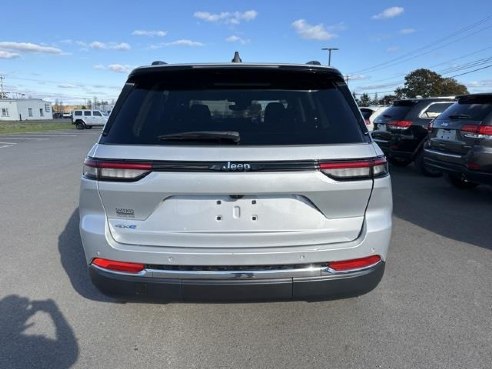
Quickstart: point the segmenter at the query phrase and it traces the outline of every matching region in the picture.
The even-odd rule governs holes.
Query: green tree
[[[418,96],[426,97],[435,96],[445,96],[467,94],[468,92],[467,88],[452,78],[445,78],[437,73],[425,68],[421,68],[411,72],[405,76],[405,80],[404,87],[400,87],[395,90],[395,95],[399,98],[414,98]]]
[[[360,98],[360,102],[359,106],[366,106],[370,105],[371,101],[371,100],[368,94],[367,93],[363,93]]]

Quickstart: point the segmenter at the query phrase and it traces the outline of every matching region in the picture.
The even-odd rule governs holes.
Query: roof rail
[[[150,64],[153,65],[164,65],[169,64],[163,61],[154,61]]]
[[[310,61],[305,64],[312,65],[320,65],[322,64],[318,61],[315,60],[311,61]]]

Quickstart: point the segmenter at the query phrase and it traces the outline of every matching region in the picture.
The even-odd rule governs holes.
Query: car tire
[[[471,189],[476,187],[479,185],[476,183],[467,181],[462,175],[452,174],[448,174],[447,177],[448,182],[452,184],[455,187],[461,189]]]
[[[80,121],[79,121],[75,123],[76,127],[76,129],[81,130],[83,130],[85,127],[84,123]]]
[[[422,149],[417,155],[415,159],[415,165],[422,175],[429,177],[439,177],[443,175],[444,174],[440,171],[436,169],[431,168],[426,165],[425,164],[423,156],[424,156]]]
[[[411,160],[397,157],[388,157],[387,159],[389,163],[395,166],[401,167],[405,167],[409,165],[411,162]]]

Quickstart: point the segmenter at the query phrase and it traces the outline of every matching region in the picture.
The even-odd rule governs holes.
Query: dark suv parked
[[[414,161],[416,165],[423,174],[429,176],[437,176],[442,174],[425,166],[423,162],[423,145],[427,136],[429,123],[454,102],[454,98],[417,98],[413,99],[397,100],[379,116],[374,121],[374,130],[372,134],[373,138],[379,145],[387,157],[389,162],[398,166],[405,166]]]
[[[457,102],[440,115],[438,119],[432,122],[429,139],[425,146],[424,160],[427,166],[440,170],[448,174],[449,181],[458,188],[469,188],[474,187],[481,183],[492,185],[492,93],[461,96]]]

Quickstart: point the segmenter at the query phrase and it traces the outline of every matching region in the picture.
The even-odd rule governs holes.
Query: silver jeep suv
[[[200,300],[325,299],[363,294],[374,288],[382,278],[390,239],[392,207],[391,184],[385,157],[368,133],[361,115],[339,71],[317,65],[269,65],[233,63],[221,64],[169,65],[162,63],[135,69],[130,75],[97,144],[91,149],[84,163],[80,199],[80,231],[92,282],[104,293],[126,299]]]

